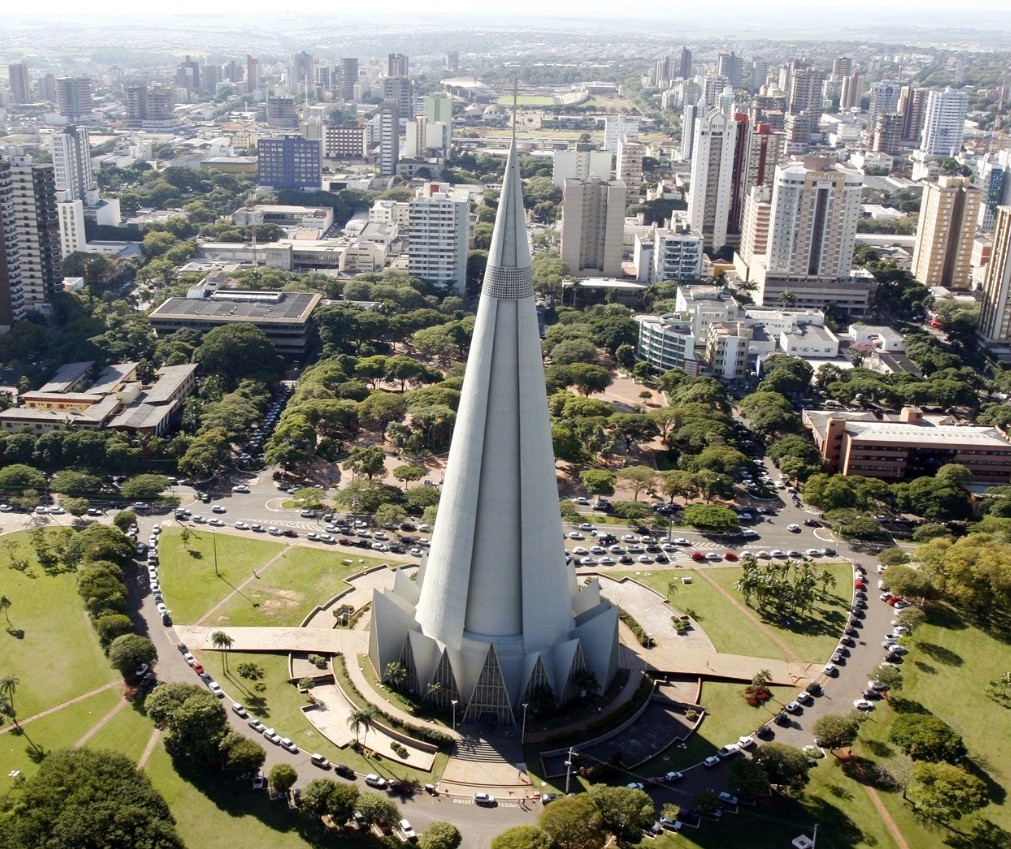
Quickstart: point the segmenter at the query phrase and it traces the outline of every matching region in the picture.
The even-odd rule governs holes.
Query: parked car
[[[479,792],[474,794],[473,800],[476,805],[487,807],[493,807],[497,804],[494,796],[485,792]]]

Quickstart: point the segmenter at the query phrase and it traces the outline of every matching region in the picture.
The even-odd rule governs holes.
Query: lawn
[[[222,625],[245,626],[298,626],[316,605],[322,604],[347,588],[345,578],[377,565],[382,561],[369,557],[360,557],[302,546],[293,546],[255,581],[244,589],[242,596],[236,596],[215,613],[206,624],[214,626]],[[350,560],[352,565],[344,565],[344,560]]]
[[[690,575],[694,581],[690,584],[679,584],[677,591],[671,598],[675,608],[692,616],[712,641],[718,651],[727,653],[784,660],[788,659],[782,649],[753,622],[742,617],[740,612],[733,604],[697,575],[696,570],[683,569],[675,571],[636,572],[613,573],[612,577],[619,579],[625,576],[636,579],[666,596],[668,583]],[[738,573],[738,569],[732,569],[727,571]]]
[[[27,533],[17,533],[3,538],[20,542],[18,557],[26,557],[31,564],[26,572],[10,569],[10,554],[0,547],[0,593],[10,599],[11,605],[7,613],[12,628],[22,630],[25,635],[21,639],[8,633],[6,618],[0,633],[0,674],[9,674],[21,679],[15,696],[19,718],[27,717],[108,683],[116,677],[101,649],[76,590],[76,576],[71,573],[49,576],[41,570],[28,546]]]
[[[515,100],[519,106],[550,106],[559,105],[559,101],[556,97],[549,95],[518,95]],[[501,105],[511,106],[513,102],[513,95],[503,95],[496,102]]]
[[[188,541],[184,544],[181,530],[171,527],[162,532],[159,547],[159,573],[166,603],[172,611],[173,618],[181,623],[194,623],[267,562],[282,551],[284,544],[223,533],[215,533],[205,527],[190,529]]]
[[[25,725],[25,734],[6,733],[0,736],[0,775],[5,776],[12,770],[20,769],[28,773],[34,772],[35,764],[29,754],[29,748],[33,745],[47,752],[72,746],[76,743],[123,698],[121,689],[117,687],[96,694]]]
[[[104,748],[119,751],[136,763],[140,760],[154,730],[153,722],[136,707],[129,705],[120,711],[100,730],[90,739],[87,745],[92,748]]]

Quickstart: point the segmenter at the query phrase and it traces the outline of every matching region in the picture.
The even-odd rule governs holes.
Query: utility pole
[[[527,715],[528,703],[522,703],[523,713],[522,723],[521,738],[521,746],[525,744],[525,731]]]
[[[574,751],[570,745],[567,755],[567,760],[565,761],[566,769],[566,773],[565,794],[569,795],[571,775],[573,763]]]

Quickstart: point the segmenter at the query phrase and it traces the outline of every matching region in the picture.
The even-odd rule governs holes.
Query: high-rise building
[[[771,183],[753,186],[749,191],[744,204],[741,243],[739,254],[746,264],[750,264],[755,255],[765,256],[768,248],[768,238],[771,215],[771,204],[772,192]]]
[[[247,93],[256,93],[262,86],[260,64],[259,59],[251,55],[247,54],[246,61],[246,74],[245,79]]]
[[[406,77],[388,77],[383,80],[383,100],[395,102],[398,107],[398,112],[401,119],[409,119],[414,117],[414,109],[413,86],[412,81]]]
[[[21,269],[13,203],[14,186],[10,160],[0,156],[0,332],[6,332],[15,322],[24,318],[25,314],[24,295],[21,280]]]
[[[395,174],[400,155],[399,148],[399,141],[400,137],[399,126],[400,119],[399,104],[395,101],[385,101],[380,105],[377,116],[379,141],[379,158],[380,174],[384,176],[391,176]]]
[[[680,160],[685,162],[693,160],[694,144],[699,116],[705,112],[705,102],[701,99],[696,102],[686,102],[682,111],[681,142],[679,153]]]
[[[177,68],[175,78],[175,84],[178,89],[182,89],[189,95],[201,90],[200,69],[199,61],[192,59],[187,55]]]
[[[693,62],[693,58],[692,51],[683,46],[680,52],[677,67],[679,77],[686,80],[692,78]]]
[[[347,57],[340,59],[339,84],[340,101],[349,102],[355,100],[355,93],[354,88],[358,80],[359,72],[359,63],[357,58]]]
[[[740,191],[742,198],[746,198],[753,187],[771,185],[773,181],[776,167],[784,161],[786,156],[786,140],[783,132],[774,132],[768,123],[756,123],[747,135],[746,158],[746,165],[741,182]]]
[[[441,157],[445,155],[445,126],[443,122],[430,120],[424,116],[419,116],[407,122],[405,138],[405,158],[427,157],[434,155]]]
[[[57,98],[56,91],[56,77],[51,73],[45,73],[40,81],[40,100],[49,103],[55,103]]]
[[[465,295],[469,236],[469,201],[467,190],[439,191],[435,184],[425,184],[408,203],[408,274],[457,295]]]
[[[725,53],[719,53],[717,63],[717,74],[726,78],[730,86],[736,89],[742,87],[744,70],[744,59],[731,51],[729,54]]]
[[[863,92],[863,86],[862,79],[858,71],[854,72],[842,78],[839,106],[841,112],[859,108]]]
[[[845,77],[850,75],[853,71],[853,60],[849,57],[838,57],[833,60],[832,71],[832,76],[837,77]]]
[[[738,122],[712,107],[697,120],[693,149],[688,206],[688,219],[692,229],[702,233],[706,249],[714,251],[728,243],[728,228],[732,197],[732,183]]]
[[[130,128],[143,129],[170,129],[179,123],[174,113],[175,99],[174,90],[164,85],[142,85],[126,86],[125,92],[126,114],[127,124]]]
[[[323,131],[324,143],[324,157],[328,159],[361,159],[367,156],[367,147],[365,127],[346,127],[327,125]]]
[[[566,179],[563,190],[561,240],[561,258],[572,273],[579,276],[620,276],[623,251],[624,221],[626,188],[620,181],[603,181],[596,178],[586,180]]]
[[[66,257],[75,252],[84,251],[87,245],[85,222],[84,205],[81,199],[66,201],[57,201],[56,206],[61,256]]]
[[[223,65],[217,64],[204,64],[200,70],[200,82],[201,86],[200,91],[208,94],[213,95],[217,92],[217,88],[225,79],[225,69]]]
[[[493,720],[513,726],[535,693],[547,691],[562,705],[587,688],[605,691],[617,669],[617,608],[602,601],[596,581],[578,586],[564,550],[533,282],[515,140],[508,160],[432,542],[416,580],[401,570],[392,589],[374,593],[369,657],[377,670],[397,661],[405,666],[407,687],[420,696],[454,708],[463,723]]]
[[[870,95],[868,113],[868,127],[873,131],[876,126],[878,117],[885,114],[894,114],[898,112],[898,106],[901,87],[893,81],[883,80],[871,84],[869,93]]]
[[[81,200],[93,205],[97,200],[97,186],[94,176],[91,155],[89,133],[86,128],[70,126],[51,136],[51,151],[56,191],[60,194],[58,199],[68,201]]]
[[[291,97],[271,97],[267,99],[266,111],[268,127],[285,129],[298,127],[299,117],[296,99]]]
[[[991,231],[996,223],[997,207],[1011,204],[1011,150],[1003,149],[995,153],[989,152],[983,155],[977,163],[978,185],[980,189],[981,197],[980,211],[977,221],[979,228],[985,231]]]
[[[610,181],[612,173],[612,154],[605,150],[595,150],[591,144],[577,144],[575,148],[564,150],[556,150],[553,154],[553,168],[552,179],[555,186],[562,188],[566,179],[588,180],[592,176],[604,181]]]
[[[60,77],[55,80],[56,86],[56,92],[57,110],[60,115],[67,118],[71,121],[77,121],[90,113],[93,109],[90,77]]]
[[[287,79],[287,91],[299,99],[315,96],[316,78],[316,63],[313,56],[305,51],[291,54],[288,66]]]
[[[448,51],[446,56],[445,69],[451,72],[457,72],[460,68],[460,55],[459,51]]]
[[[971,282],[970,262],[980,202],[980,193],[968,178],[942,176],[936,184],[929,183],[924,187],[911,270],[913,277],[927,286],[942,286],[957,289],[968,289]]]
[[[626,187],[627,197],[627,204],[634,204],[639,202],[643,177],[643,163],[646,153],[646,146],[635,136],[626,136],[619,140],[616,157],[616,179],[624,183]]]
[[[902,142],[903,116],[896,114],[878,114],[873,128],[872,143],[871,147],[873,151],[894,155],[898,153]]]
[[[822,108],[822,91],[824,80],[824,73],[812,67],[796,67],[791,74],[787,108],[789,113],[796,114],[807,112],[820,116]]]
[[[394,77],[409,77],[409,57],[403,54],[397,53],[388,53],[388,59],[387,76]]]
[[[443,142],[444,156],[448,156],[451,150],[452,143],[453,111],[453,101],[450,96],[442,94],[431,94],[425,96],[423,103],[424,116],[431,122],[440,122],[444,129],[444,137]]]
[[[921,138],[924,120],[928,90],[908,85],[902,87],[897,110],[903,117],[902,142],[906,144],[919,144]]]
[[[1000,206],[997,210],[991,257],[986,269],[983,287],[983,298],[977,333],[985,342],[1006,345],[1011,344],[1011,206]]]
[[[12,101],[17,104],[20,104],[32,102],[31,93],[30,82],[27,64],[22,62],[9,65],[8,67],[10,88]]]
[[[707,107],[719,106],[720,95],[726,90],[729,85],[729,81],[726,77],[719,75],[709,75],[701,78],[702,92],[702,96],[706,103]]]
[[[948,87],[941,91],[930,91],[927,97],[920,149],[926,156],[955,157],[960,153],[964,134],[964,126],[969,104],[968,93]]]
[[[10,221],[16,245],[15,274],[20,280],[13,288],[20,288],[22,299],[22,314],[34,310],[48,313],[58,285],[62,282],[62,260],[54,174],[52,166],[33,164],[30,157],[20,152],[14,152],[7,157],[10,188],[6,195],[7,205],[0,215]],[[8,276],[13,268],[8,259]]]
[[[668,227],[654,229],[653,240],[653,250],[649,281],[656,282],[672,280],[680,282],[695,282],[701,279],[703,263],[703,242],[701,234],[692,230],[686,218],[675,216]]]
[[[626,119],[620,116],[606,116],[605,123],[603,149],[612,153],[616,153],[619,140],[624,136],[637,134],[639,130],[639,125],[637,121]]]
[[[322,153],[320,141],[307,139],[298,135],[286,135],[279,138],[260,138],[257,143],[258,169],[258,181],[259,185],[282,189],[320,189],[322,184]]]

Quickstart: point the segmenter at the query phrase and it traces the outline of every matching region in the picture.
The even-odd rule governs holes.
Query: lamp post
[[[573,749],[570,747],[568,751],[568,757],[565,762],[566,770],[565,795],[569,795],[571,774],[573,763],[572,759],[574,754]]]
[[[527,715],[528,704],[523,702],[522,706],[523,710],[522,726],[521,735],[521,745],[525,745],[525,730]]]
[[[452,728],[455,733],[456,730],[456,708],[459,700],[453,699],[451,702],[453,714],[452,715]]]

